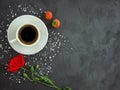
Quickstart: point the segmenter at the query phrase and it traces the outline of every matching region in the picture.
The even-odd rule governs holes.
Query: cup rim
[[[40,39],[40,31],[38,27],[36,25],[32,24],[22,24],[24,25],[20,25],[17,30],[16,34],[16,38],[19,43],[23,46],[33,46],[37,44]],[[32,44],[28,45],[21,42],[18,37],[18,33],[21,27],[25,26],[26,25],[30,25],[35,27],[38,33],[38,39]]]

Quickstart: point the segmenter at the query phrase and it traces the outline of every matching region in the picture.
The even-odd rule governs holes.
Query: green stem
[[[40,83],[46,85],[46,86],[54,88],[58,90],[61,90],[61,88],[60,88],[54,84],[55,85],[49,85],[43,82],[39,81]],[[42,75],[37,74],[39,73],[33,73],[39,77]]]
[[[29,73],[31,72],[27,69],[22,67],[21,69],[23,69],[25,71],[29,72]]]
[[[58,90],[62,90],[62,89],[55,85],[51,86],[53,85],[49,85],[43,82],[40,81],[38,82],[46,86],[57,89]]]
[[[40,74],[36,73],[33,74],[39,77],[42,76]]]
[[[30,71],[25,68],[22,67],[21,69],[30,73]],[[26,77],[29,81],[33,81],[31,78],[27,77]]]
[[[28,77],[27,79],[32,82],[33,80]]]
[[[52,85],[49,85],[43,82],[39,81],[38,82],[46,86],[53,88],[57,90],[62,90],[62,89],[55,85],[56,84]],[[39,77],[42,76],[37,73],[32,73],[32,77],[35,75]],[[21,69],[23,69],[23,70],[28,72],[31,73],[28,69],[22,67]],[[28,77],[27,79],[30,81],[34,81]]]

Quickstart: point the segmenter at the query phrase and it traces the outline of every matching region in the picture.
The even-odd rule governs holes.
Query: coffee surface
[[[24,40],[26,42],[30,42],[34,40],[36,35],[36,34],[35,30],[31,27],[26,27],[22,30],[21,35],[22,40]]]
[[[19,33],[19,38],[22,43],[27,44],[32,44],[36,41],[38,37],[38,33],[36,28],[35,27],[30,25],[25,25],[27,26],[23,26],[20,30]]]

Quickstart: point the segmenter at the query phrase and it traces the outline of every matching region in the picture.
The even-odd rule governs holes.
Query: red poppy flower
[[[20,54],[16,56],[11,59],[8,66],[8,71],[11,72],[17,72],[20,68],[24,66],[25,64],[24,56]]]

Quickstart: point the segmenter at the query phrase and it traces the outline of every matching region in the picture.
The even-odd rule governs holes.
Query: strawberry
[[[52,23],[52,27],[55,28],[59,28],[61,23],[59,19],[57,19],[57,18],[53,20]]]
[[[53,13],[51,11],[47,11],[45,14],[45,19],[47,20],[51,20],[53,16]]]

